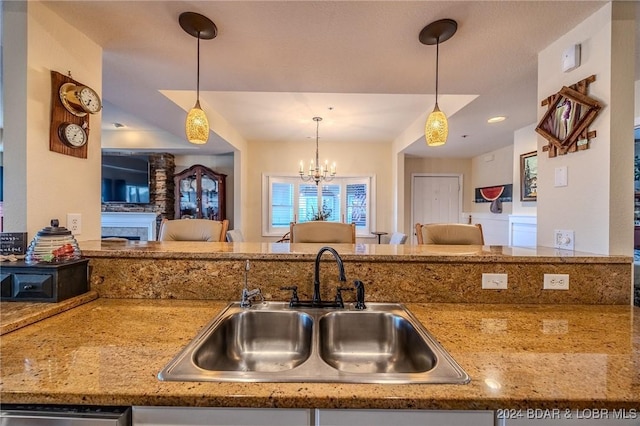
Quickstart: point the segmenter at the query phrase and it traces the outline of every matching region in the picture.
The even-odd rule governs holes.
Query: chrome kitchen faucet
[[[248,289],[248,273],[250,269],[250,264],[249,260],[246,260],[244,272],[244,283],[242,291],[241,298],[240,306],[244,308],[251,307],[252,303],[252,299],[259,297],[261,300],[261,302],[264,302],[264,298],[259,288],[251,290]]]

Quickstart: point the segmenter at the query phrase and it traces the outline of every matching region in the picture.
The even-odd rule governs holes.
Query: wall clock
[[[87,86],[78,85],[71,83],[65,83],[60,86],[59,93],[60,99],[66,110],[77,116],[82,117],[86,116],[87,113],[94,114],[98,112],[102,109],[102,104],[99,95],[91,88]]]
[[[87,135],[84,129],[81,125],[73,123],[68,123],[66,122],[61,124],[58,128],[58,133],[60,138],[62,142],[73,148],[79,148],[83,146],[87,143],[88,139]]]
[[[64,75],[55,71],[51,71],[52,97],[50,133],[50,150],[55,152],[80,158],[87,158],[89,134],[90,115],[100,112],[102,105],[100,97],[95,90],[72,79],[70,75]]]

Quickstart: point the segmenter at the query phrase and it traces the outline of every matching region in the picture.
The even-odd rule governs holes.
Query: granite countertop
[[[485,263],[499,261],[506,262],[551,263],[632,263],[632,256],[608,255],[562,250],[546,247],[527,248],[503,246],[452,245],[331,244],[346,262],[354,260],[408,262],[414,261],[445,262],[457,261]],[[277,260],[281,258],[307,260],[315,259],[318,250],[327,244],[255,243],[251,242],[229,243],[224,242],[150,241],[119,241],[97,240],[79,242],[83,255],[90,258],[116,257],[120,258],[223,259],[262,259]]]
[[[26,302],[8,301],[0,302],[0,336],[7,333],[34,323],[83,304],[98,298],[98,293],[95,291],[89,291],[85,293],[56,303]]]
[[[407,304],[410,310],[442,344],[472,378],[467,385],[399,385],[308,383],[249,383],[161,382],[155,376],[227,303],[218,301],[179,300],[107,299],[100,298],[4,335],[1,340],[2,368],[0,379],[0,399],[6,403],[52,403],[63,404],[213,406],[249,407],[477,409],[526,408],[619,409],[640,407],[640,309],[627,306],[443,304]]]

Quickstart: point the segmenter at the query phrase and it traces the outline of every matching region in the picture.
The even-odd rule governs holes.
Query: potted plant
[[[323,203],[322,208],[316,212],[313,206],[311,206],[311,218],[308,217],[309,220],[314,221],[326,221],[330,216],[332,212],[332,210],[326,206],[327,205]]]

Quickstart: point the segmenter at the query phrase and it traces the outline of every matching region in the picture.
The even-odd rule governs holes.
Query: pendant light
[[[457,21],[450,19],[442,19],[431,23],[423,28],[419,35],[420,42],[426,45],[436,45],[436,98],[434,110],[428,117],[425,127],[425,137],[428,146],[439,146],[445,144],[448,136],[448,123],[445,114],[439,109],[438,100],[439,44],[447,40],[453,36],[457,30]]]
[[[185,130],[188,141],[194,144],[205,144],[209,136],[209,124],[206,115],[200,106],[199,97],[200,56],[200,39],[214,39],[217,35],[217,27],[210,19],[200,14],[193,12],[185,12],[179,15],[179,23],[183,30],[192,36],[197,38],[197,98],[195,106],[188,113],[185,124]]]

